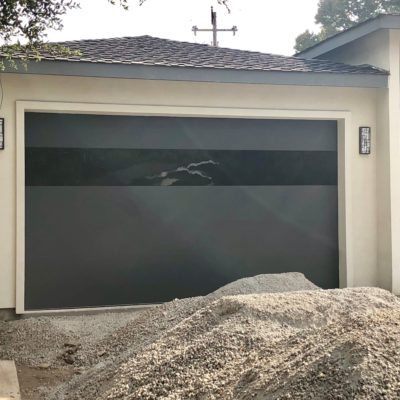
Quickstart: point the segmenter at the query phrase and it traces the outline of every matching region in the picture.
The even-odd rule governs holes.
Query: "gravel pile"
[[[306,291],[320,289],[305,278],[303,274],[297,273],[280,274],[262,275],[241,279],[225,286],[206,296],[175,300],[147,310],[139,314],[137,318],[123,325],[110,334],[77,352],[75,356],[75,365],[82,366],[81,373],[74,378],[69,384],[61,388],[51,395],[47,394],[48,398],[59,399],[83,398],[88,399],[98,398],[112,380],[119,374],[118,366],[133,358],[147,347],[161,338],[168,337],[170,330],[177,326],[191,316],[214,301],[228,294],[261,293],[273,293],[285,291]]]
[[[64,366],[67,360],[76,362],[67,356],[69,352],[75,352],[77,359],[79,354],[85,354],[94,348],[97,342],[111,334],[117,329],[135,320],[141,314],[132,312],[121,312],[119,313],[106,313],[91,315],[82,315],[34,317],[8,322],[0,321],[0,359],[13,359],[20,365],[36,367],[37,366]]]
[[[0,322],[0,359],[6,359],[15,360],[19,365],[37,366],[50,363],[58,357],[60,348],[63,348],[63,344],[69,342],[72,335],[69,335],[51,324],[52,321],[47,318],[32,318],[32,319],[4,322]]]
[[[282,274],[267,274],[259,275],[249,278],[239,279],[220,288],[206,296],[206,300],[214,299],[218,299],[225,296],[245,294],[272,293],[315,290],[320,288],[308,280],[300,273],[284,273]]]
[[[43,389],[42,397],[49,400],[162,399],[166,400],[191,399],[203,400],[286,399],[400,399],[400,301],[388,292],[378,289],[321,290],[299,274],[291,273],[278,275],[262,275],[233,282],[204,297],[176,300],[142,312],[106,313],[92,316],[35,318],[9,323],[0,323],[0,338],[5,335],[10,341],[0,339],[0,356],[12,355],[21,362],[36,365],[39,360],[53,366],[68,364],[78,372],[71,381],[54,389]]]
[[[208,295],[191,298],[178,299],[144,311],[135,319],[124,324],[113,332],[95,343],[93,347],[78,355],[78,362],[84,365],[98,363],[99,359],[98,354],[106,355],[110,358],[121,358],[121,354],[126,351],[135,353],[164,335],[169,330],[194,313],[217,299],[234,294],[271,293],[297,291],[319,290],[319,288],[307,279],[300,273],[286,273],[282,274],[260,275],[238,280],[220,288]]]
[[[173,328],[163,337],[144,349],[119,367],[112,381],[102,386],[95,398],[102,399],[311,399],[400,399],[400,305],[398,300],[387,292],[379,289],[348,289],[341,290],[231,296],[219,299],[202,308]]]

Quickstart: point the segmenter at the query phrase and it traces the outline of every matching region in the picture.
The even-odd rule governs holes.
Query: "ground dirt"
[[[55,388],[71,379],[75,372],[73,367],[69,366],[47,369],[25,366],[17,366],[17,370],[20,386],[22,399],[37,400],[42,400],[43,398],[41,387],[51,388]]]
[[[91,316],[51,317],[32,318],[0,324],[0,358],[16,359],[24,399],[74,400],[105,399],[183,399],[271,400],[279,399],[400,399],[400,301],[388,292],[378,289],[320,290],[300,274],[282,274],[278,275],[263,275],[234,282],[207,296],[173,301],[142,312],[107,313]]]

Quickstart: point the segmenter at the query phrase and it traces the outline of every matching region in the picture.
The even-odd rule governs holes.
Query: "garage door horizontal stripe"
[[[229,150],[123,149],[53,148],[36,148],[26,148],[26,186],[207,186],[211,185],[220,186],[312,185],[337,185],[337,151],[293,151]]]
[[[183,150],[192,148],[216,150],[279,150],[318,151],[337,151],[337,121],[299,120],[266,120],[221,118],[161,117],[57,114],[47,113],[26,113],[26,147],[92,148],[157,149],[179,149]]]

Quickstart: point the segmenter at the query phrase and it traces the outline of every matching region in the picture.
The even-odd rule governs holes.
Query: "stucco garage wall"
[[[323,59],[346,63],[346,64],[355,65],[369,64],[384,69],[389,70],[390,64],[389,46],[390,32],[388,29],[384,29],[373,32],[354,41],[333,50],[317,57]]]
[[[400,294],[400,239],[400,110],[400,29],[381,29],[319,56],[318,58],[342,62],[353,65],[362,64],[370,64],[390,71],[389,84],[389,90],[380,91],[380,99],[377,106],[377,140],[376,144],[377,164],[378,220],[378,281],[379,285],[396,293]]]
[[[173,82],[93,78],[63,77],[29,75],[3,74],[4,99],[0,115],[6,118],[6,149],[0,153],[0,213],[1,229],[0,252],[0,308],[15,308],[16,222],[16,100],[117,104],[135,104],[169,106],[191,106],[225,108],[314,110],[329,111],[351,111],[351,166],[351,203],[345,211],[350,218],[352,235],[350,241],[354,273],[352,279],[355,286],[375,285],[378,283],[377,268],[377,219],[376,158],[375,151],[369,156],[359,156],[358,151],[358,126],[371,126],[375,133],[376,125],[377,91],[373,89],[280,86],[258,85]],[[375,137],[373,136],[373,148],[375,148]]]
[[[391,208],[392,214],[391,216],[392,226],[392,291],[399,296],[400,292],[400,194],[400,29],[390,30],[390,68],[389,89],[388,102],[389,106],[390,148],[390,166]]]

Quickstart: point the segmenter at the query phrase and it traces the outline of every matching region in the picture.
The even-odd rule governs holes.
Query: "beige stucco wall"
[[[381,68],[388,70],[390,66],[389,45],[389,30],[378,30],[345,45],[335,49],[327,53],[321,55],[317,58],[332,60],[348,64],[355,65],[369,64]]]
[[[377,234],[378,197],[376,176],[377,170],[377,154],[375,150],[368,156],[359,156],[358,151],[358,126],[371,126],[375,133],[377,128],[378,105],[381,97],[385,95],[385,90],[345,88],[308,87],[172,82],[133,80],[2,74],[4,97],[0,115],[6,119],[6,149],[0,153],[0,308],[15,308],[16,238],[16,100],[117,104],[138,104],[168,106],[188,106],[220,108],[303,110],[348,111],[350,125],[346,133],[351,148],[349,165],[346,167],[351,173],[348,190],[351,195],[345,210],[341,210],[342,215],[346,213],[351,225],[351,235],[347,238],[348,252],[352,254],[352,284],[356,286],[377,285],[379,282],[377,264],[378,241]],[[374,134],[373,143],[374,150],[376,136]],[[343,163],[339,168],[344,168]]]
[[[392,291],[396,294],[400,295],[400,30],[391,30],[389,34],[390,75],[389,82],[388,104],[389,110],[389,127],[390,149],[390,186],[391,190],[390,197],[391,207],[392,261]]]
[[[380,98],[377,109],[377,148],[378,204],[378,265],[379,283],[382,287],[392,290],[395,294],[400,294],[400,149],[400,30],[393,30],[383,29],[377,31],[319,57],[351,64],[370,64],[390,71],[389,84],[389,90],[380,93]]]

